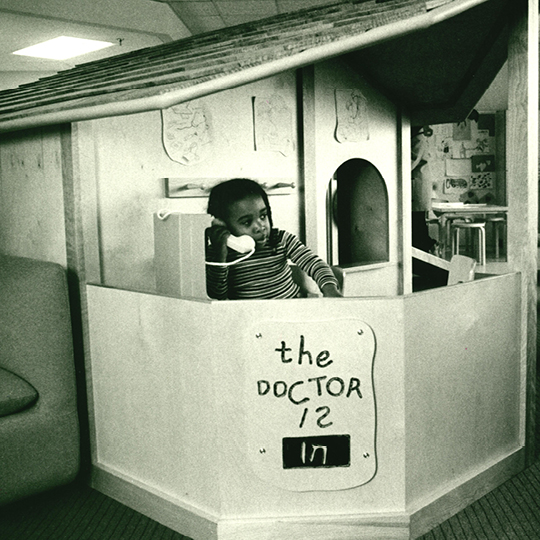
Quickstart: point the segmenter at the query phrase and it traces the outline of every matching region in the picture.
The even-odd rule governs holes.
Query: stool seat
[[[486,257],[486,250],[485,231],[486,221],[479,222],[461,221],[456,221],[451,222],[452,242],[452,255],[459,254],[460,244],[460,230],[477,231],[478,235],[477,242],[478,251],[477,256],[478,263],[481,265],[485,265]]]

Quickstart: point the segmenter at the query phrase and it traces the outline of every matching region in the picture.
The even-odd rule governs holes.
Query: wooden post
[[[59,128],[62,146],[62,169],[66,239],[67,266],[74,328],[78,389],[81,411],[81,439],[83,472],[87,473],[90,466],[97,461],[97,449],[92,383],[88,312],[87,283],[99,284],[103,282],[100,251],[96,167],[93,126],[93,122],[80,122],[71,124],[64,124]]]
[[[398,135],[398,150],[400,154],[398,177],[400,183],[399,190],[400,196],[398,203],[399,242],[398,247],[399,259],[401,263],[400,281],[398,290],[399,294],[407,294],[412,293],[412,235],[411,212],[411,130],[410,121],[403,110],[399,108],[397,129]]]
[[[507,139],[508,191],[508,259],[512,269],[522,273],[522,314],[521,318],[522,336],[522,397],[521,404],[525,414],[522,418],[521,432],[525,444],[528,465],[533,462],[535,453],[534,445],[536,420],[535,407],[536,381],[537,279],[538,196],[538,14],[538,0],[530,0],[515,6],[515,17],[510,26],[508,53],[509,88]]]
[[[303,180],[303,184],[305,227],[305,241],[306,245],[317,251],[318,247],[318,235],[317,216],[318,212],[317,199],[317,182],[315,148],[315,93],[314,70],[313,66],[309,66],[299,71],[301,78],[301,124],[299,121],[299,130],[302,136],[302,143],[299,148],[300,156],[301,176]]]

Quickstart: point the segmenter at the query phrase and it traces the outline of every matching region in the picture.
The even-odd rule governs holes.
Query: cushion
[[[37,392],[33,386],[23,379],[15,374],[7,370],[0,367],[0,417],[9,415],[21,411],[35,402],[38,396]]]

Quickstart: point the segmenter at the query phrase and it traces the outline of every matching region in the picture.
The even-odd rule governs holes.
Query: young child
[[[271,210],[267,195],[262,187],[256,181],[240,178],[236,178],[216,185],[211,191],[208,202],[208,213],[215,218],[212,227],[206,231],[210,243],[207,250],[207,260],[213,264],[207,266],[207,292],[210,297],[216,299],[251,299],[294,298],[299,296],[300,288],[293,280],[289,260],[313,278],[325,297],[340,297],[337,281],[328,265],[313,253],[293,235],[283,230],[273,228]],[[228,248],[227,239],[230,234],[236,236],[249,235],[255,242],[255,249],[252,255],[247,257]]]

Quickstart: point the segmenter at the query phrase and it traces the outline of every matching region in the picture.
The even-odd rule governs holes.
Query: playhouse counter
[[[95,424],[94,486],[194,539],[287,539],[414,538],[521,469],[520,432],[520,279],[515,273],[399,297],[282,300],[278,301],[194,301],[89,285],[88,292],[91,350],[91,375]]]

